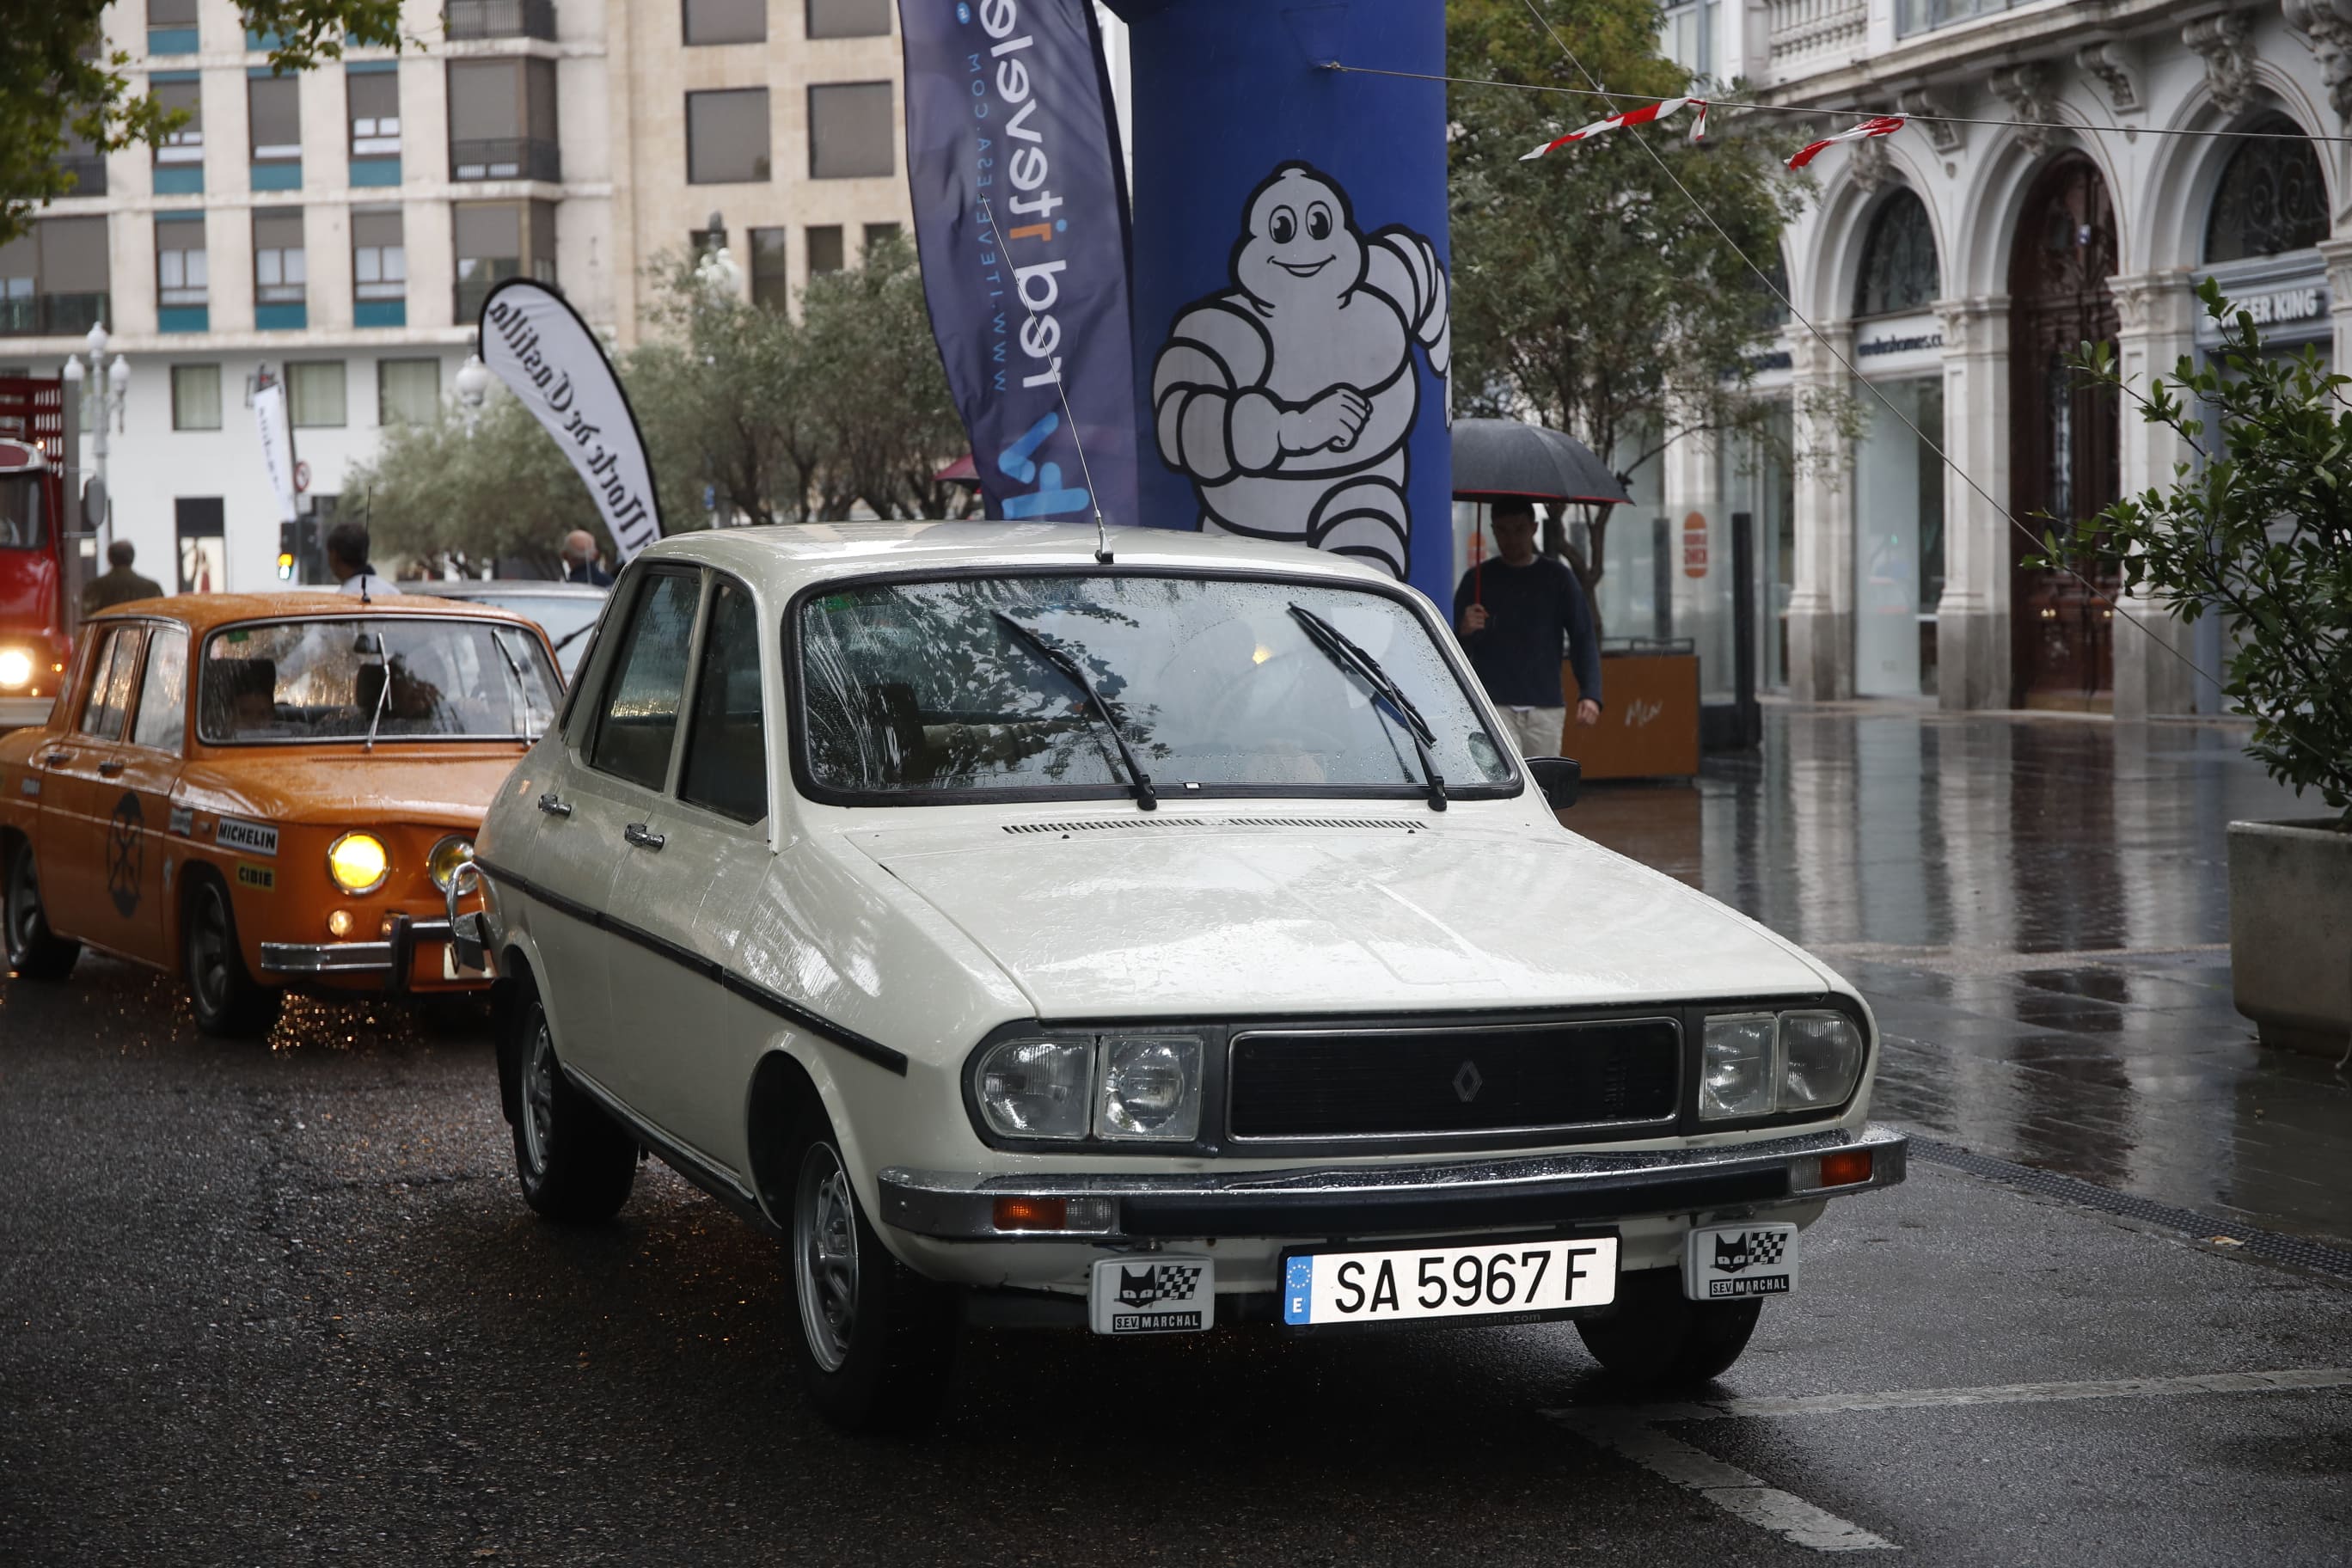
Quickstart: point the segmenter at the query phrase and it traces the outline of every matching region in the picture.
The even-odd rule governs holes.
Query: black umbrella
[[[1609,504],[1628,502],[1631,499],[1620,481],[1586,445],[1565,434],[1523,421],[1484,418],[1458,419],[1452,431],[1453,491],[1459,498],[1525,497],[1531,500]]]

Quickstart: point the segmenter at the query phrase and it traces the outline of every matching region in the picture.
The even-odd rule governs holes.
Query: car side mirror
[[[1580,786],[1580,763],[1575,760],[1554,756],[1527,759],[1528,771],[1549,807],[1556,811],[1570,808],[1577,803]]]

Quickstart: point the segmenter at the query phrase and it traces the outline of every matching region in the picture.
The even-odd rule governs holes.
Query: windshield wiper
[[[1430,746],[1436,735],[1401,688],[1372,658],[1319,616],[1295,602],[1287,607],[1319,649],[1342,669],[1354,673],[1370,688],[1374,708],[1392,717],[1411,740],[1426,786],[1428,804],[1433,810],[1444,812],[1449,805],[1444,779],[1437,770]]]
[[[587,623],[578,627],[553,642],[551,646],[553,651],[560,652],[582,637],[593,630],[598,624],[597,620],[593,619]]]
[[[365,752],[372,753],[382,718],[388,701],[391,676],[389,645],[379,630],[373,635],[383,679],[379,691],[366,740]]]
[[[1157,797],[1150,777],[1145,773],[1110,710],[1075,658],[1045,642],[1037,632],[1000,610],[993,612],[996,619],[1078,688],[1110,736],[1130,780],[1130,789],[1141,809],[1151,812],[1158,808]]]

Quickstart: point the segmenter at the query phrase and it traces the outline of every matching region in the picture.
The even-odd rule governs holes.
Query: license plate
[[[1696,1300],[1725,1300],[1790,1293],[1798,1281],[1798,1230],[1790,1224],[1751,1224],[1741,1226],[1700,1228],[1690,1232],[1685,1256],[1684,1284],[1686,1298]]]
[[[469,968],[459,962],[456,943],[443,944],[441,973],[444,981],[478,980],[491,977],[486,954],[486,967],[479,969]]]
[[[1284,1321],[1304,1327],[1503,1316],[1524,1317],[1608,1304],[1615,1299],[1619,1241],[1613,1235],[1528,1240],[1477,1245],[1287,1254],[1284,1260]]]
[[[1205,1331],[1214,1325],[1215,1282],[1213,1258],[1142,1253],[1130,1258],[1101,1260],[1093,1265],[1090,1284],[1090,1326],[1096,1334],[1120,1336]]]

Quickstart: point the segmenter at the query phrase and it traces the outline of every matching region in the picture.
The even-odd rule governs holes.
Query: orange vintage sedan
[[[543,632],[515,614],[436,599],[304,593],[179,596],[120,605],[86,622],[68,682],[45,725],[0,736],[0,852],[7,963],[20,980],[59,980],[88,945],[184,975],[200,1029],[215,1036],[267,1033],[288,988],[404,994],[460,992],[488,985],[488,974],[461,967],[450,945],[445,894],[508,772],[551,720],[562,689]]]

